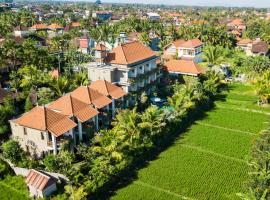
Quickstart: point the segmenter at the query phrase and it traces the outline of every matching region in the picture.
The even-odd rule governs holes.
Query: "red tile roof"
[[[122,97],[127,94],[126,93],[122,88],[111,83],[105,80],[98,80],[94,82],[89,86],[89,87],[95,90],[96,90],[104,95],[109,96],[110,96],[114,99],[118,99]]]
[[[96,50],[101,51],[106,51],[106,46],[102,44],[97,44],[95,48]]]
[[[173,40],[172,45],[178,48],[179,47],[186,42],[185,40],[181,39],[175,41],[174,42]]]
[[[123,65],[131,64],[147,59],[151,58],[156,56],[156,53],[149,48],[137,41],[133,41],[135,42],[125,43],[127,44],[122,44],[112,50],[112,53],[108,53],[108,57],[107,62],[114,64],[118,64]]]
[[[51,71],[50,70],[49,75],[54,78],[58,78],[60,75],[59,71],[57,70],[59,69],[55,69]]]
[[[89,105],[93,105],[98,108],[102,108],[108,105],[113,101],[104,95],[95,90],[94,90],[87,86],[80,86],[80,87],[76,89],[72,92],[71,91],[71,96],[72,96]]]
[[[82,25],[78,22],[72,22],[71,25],[72,27],[77,28],[75,27],[80,27]]]
[[[202,73],[203,73],[203,69],[197,64],[194,61],[190,60],[171,60],[164,64],[166,70],[170,72],[178,73],[183,74],[196,75],[196,76]]]
[[[25,179],[27,185],[33,187],[37,190],[41,191],[45,189],[47,187],[53,184],[54,182],[52,178],[36,170],[32,169],[31,169],[26,177],[26,181]]]
[[[99,112],[95,109],[87,104],[73,97],[69,94],[65,95],[66,96],[61,97],[55,101],[50,104],[49,104],[48,108],[49,108],[56,111],[61,112],[61,114],[67,115],[68,117],[72,117],[74,116],[80,120],[82,122],[88,121],[90,119],[97,115],[98,115]]]
[[[62,29],[64,28],[60,25],[55,23],[52,24],[47,27],[50,29]]]
[[[25,113],[20,117],[18,119],[14,120],[14,122],[22,126],[27,127],[34,129],[36,129],[42,131],[48,131],[50,132],[57,137],[65,133],[76,126],[76,124],[65,115],[56,112],[50,109],[43,106],[37,106],[30,110],[31,111]]]
[[[238,26],[239,25],[244,25],[243,20],[238,18],[239,19],[236,19],[232,20],[229,24]]]
[[[45,24],[36,24],[32,26],[31,29],[48,29],[48,26]]]
[[[200,41],[200,40],[196,38],[196,39],[189,40],[184,43],[180,44],[179,47],[188,48],[193,48],[198,47],[204,44]]]
[[[251,44],[254,42],[250,39],[240,39],[237,43],[237,45],[244,45]]]

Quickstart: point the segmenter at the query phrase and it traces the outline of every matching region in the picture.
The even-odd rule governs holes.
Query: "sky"
[[[270,6],[270,0],[106,0],[100,1],[105,2],[124,3],[131,3],[160,4],[177,5],[204,6],[224,6],[243,7],[252,7],[269,8]]]

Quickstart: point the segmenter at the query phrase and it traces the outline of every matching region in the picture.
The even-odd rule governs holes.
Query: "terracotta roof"
[[[36,24],[32,26],[31,29],[48,29],[48,26],[45,24]]]
[[[185,40],[181,39],[174,41],[172,43],[173,46],[178,47],[179,47],[186,42]]]
[[[147,59],[151,58],[156,56],[156,53],[149,48],[137,41],[133,41],[135,42],[125,43],[127,44],[122,44],[112,50],[112,51],[113,52],[108,54],[108,58],[107,60],[109,63],[116,64],[124,65],[131,64]]]
[[[232,34],[237,35],[241,35],[241,31],[240,33],[238,30],[235,30],[231,31]]]
[[[55,183],[53,179],[50,177],[36,170],[32,169],[30,170],[29,171],[27,177],[26,175],[26,180],[25,180],[27,185],[30,186],[31,186],[40,191],[41,191],[47,187]]]
[[[96,90],[102,94],[107,96],[111,96],[114,99],[118,99],[122,97],[127,94],[126,93],[122,88],[111,83],[105,80],[98,80],[94,82],[93,82],[89,87],[95,90]]]
[[[64,96],[51,103],[48,107],[49,108],[55,111],[60,112],[62,112],[60,113],[69,116],[67,117],[72,117],[74,116],[80,120],[82,122],[84,122],[92,118],[97,115],[98,115],[99,112],[95,109],[87,104],[73,97],[69,94],[68,94]]]
[[[165,69],[169,71],[169,72],[173,72],[183,74],[198,75],[202,73],[203,73],[203,69],[197,64],[194,61],[190,60],[171,60],[166,63],[165,64]]]
[[[262,41],[257,41],[259,42],[255,42],[253,43],[251,51],[254,53],[265,53],[265,54],[269,51],[268,44],[266,42]]]
[[[60,25],[55,23],[52,24],[47,27],[50,29],[62,29],[64,28]]]
[[[76,27],[80,27],[82,25],[78,22],[73,22],[72,21],[71,26],[75,28]]]
[[[16,26],[14,30],[17,31],[26,31],[29,29],[27,27],[20,25],[18,26]]]
[[[195,38],[196,39],[189,40],[179,46],[179,47],[188,48],[193,48],[203,45],[203,44],[199,39]]]
[[[35,129],[42,131],[48,131],[50,132],[57,137],[65,133],[76,126],[76,124],[65,115],[56,112],[50,109],[43,106],[36,106],[31,110],[22,115],[21,117],[13,121],[16,123],[22,126],[23,126]]]
[[[253,41],[250,39],[242,39],[238,41],[237,44],[238,45],[243,45],[252,44]]]
[[[100,43],[96,45],[95,49],[99,51],[106,51],[106,46],[102,44],[101,45]]]
[[[236,25],[243,25],[244,24],[242,19],[236,19],[232,20],[229,24]]]
[[[50,70],[49,75],[54,78],[58,78],[60,75],[59,71],[57,70],[59,69],[55,69],[51,71]]]
[[[102,108],[108,105],[113,101],[104,95],[100,93],[95,90],[94,90],[87,86],[80,86],[80,87],[76,89],[72,92],[71,93],[72,96],[89,105],[93,105],[98,108]]]

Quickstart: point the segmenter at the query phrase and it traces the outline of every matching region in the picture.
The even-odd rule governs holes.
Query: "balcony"
[[[70,142],[69,141],[73,138],[71,136],[63,135],[61,136],[60,136],[56,138],[57,148],[58,148],[64,143]],[[53,144],[52,141],[47,141],[47,146],[53,148]]]
[[[128,78],[136,78],[137,77],[137,73],[134,71],[129,71],[128,74]]]

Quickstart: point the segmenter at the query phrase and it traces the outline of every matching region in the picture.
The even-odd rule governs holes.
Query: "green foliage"
[[[249,38],[252,39],[260,38],[268,43],[270,42],[270,36],[269,38],[270,32],[270,27],[269,29],[270,24],[268,20],[262,19],[256,18],[258,19],[253,19],[248,21],[247,26],[248,27],[244,35]]]
[[[26,99],[24,108],[25,112],[26,112],[30,111],[33,107],[33,105],[31,101],[30,95],[28,95],[28,97]]]
[[[261,77],[258,77],[255,83],[257,95],[259,96],[259,103],[262,104],[260,103],[264,104],[269,103],[270,97],[270,71],[268,71],[261,75]]]
[[[11,162],[16,164],[17,163],[22,160],[22,155],[23,151],[20,146],[18,142],[13,140],[10,140],[2,144],[1,148],[3,153],[3,157],[11,161]]]
[[[228,108],[218,108],[207,112],[204,118],[193,125],[187,131],[177,138],[173,145],[159,155],[158,158],[148,163],[148,165],[139,171],[134,181],[127,186],[117,191],[115,195],[111,199],[115,200],[126,199],[132,199],[135,194],[137,199],[147,199],[145,200],[163,199],[237,199],[236,193],[240,191],[244,191],[243,182],[248,179],[248,166],[246,162],[246,158],[252,145],[254,135],[247,132],[249,131],[255,133],[265,127],[264,123],[267,119],[267,115],[258,113],[251,114],[244,110],[235,110],[231,103],[226,98],[224,103],[218,100],[217,104],[227,105]],[[251,87],[238,84],[231,86],[232,90],[228,94],[238,94],[247,95]],[[235,101],[245,105],[254,104],[254,109],[258,107],[250,97],[245,98],[236,96]],[[234,96],[228,95],[231,100]],[[259,150],[258,147],[253,149]]]
[[[218,46],[207,46],[204,48],[203,57],[204,61],[208,63],[210,66],[215,65],[221,64],[221,63],[223,60],[222,53],[223,55],[223,48]]]
[[[15,114],[15,107],[13,99],[11,97],[7,97],[4,99],[4,103],[1,105],[0,106],[0,135],[2,135],[8,133],[9,129],[10,129],[8,120]]]
[[[5,179],[1,180],[0,181],[0,189],[1,199],[4,200],[9,200],[13,199],[20,200],[25,200],[30,199],[28,189],[24,179],[24,177],[18,176],[7,176]]]
[[[9,164],[4,161],[5,160],[0,159],[0,180],[8,175],[14,175],[14,173],[12,169],[9,165]]]
[[[61,151],[57,156],[52,154],[47,156],[43,159],[43,163],[45,167],[45,169],[49,171],[62,173],[68,176],[72,173],[72,164],[74,160],[74,154],[67,151]]]
[[[249,176],[250,176],[249,180],[248,185],[247,185],[250,190],[250,192],[254,197],[254,199],[269,199],[270,197],[270,191],[269,187],[270,183],[270,165],[269,167],[270,159],[270,148],[269,144],[270,140],[270,130],[265,130],[260,133],[255,140],[251,153],[251,157],[249,161],[250,169]]]

